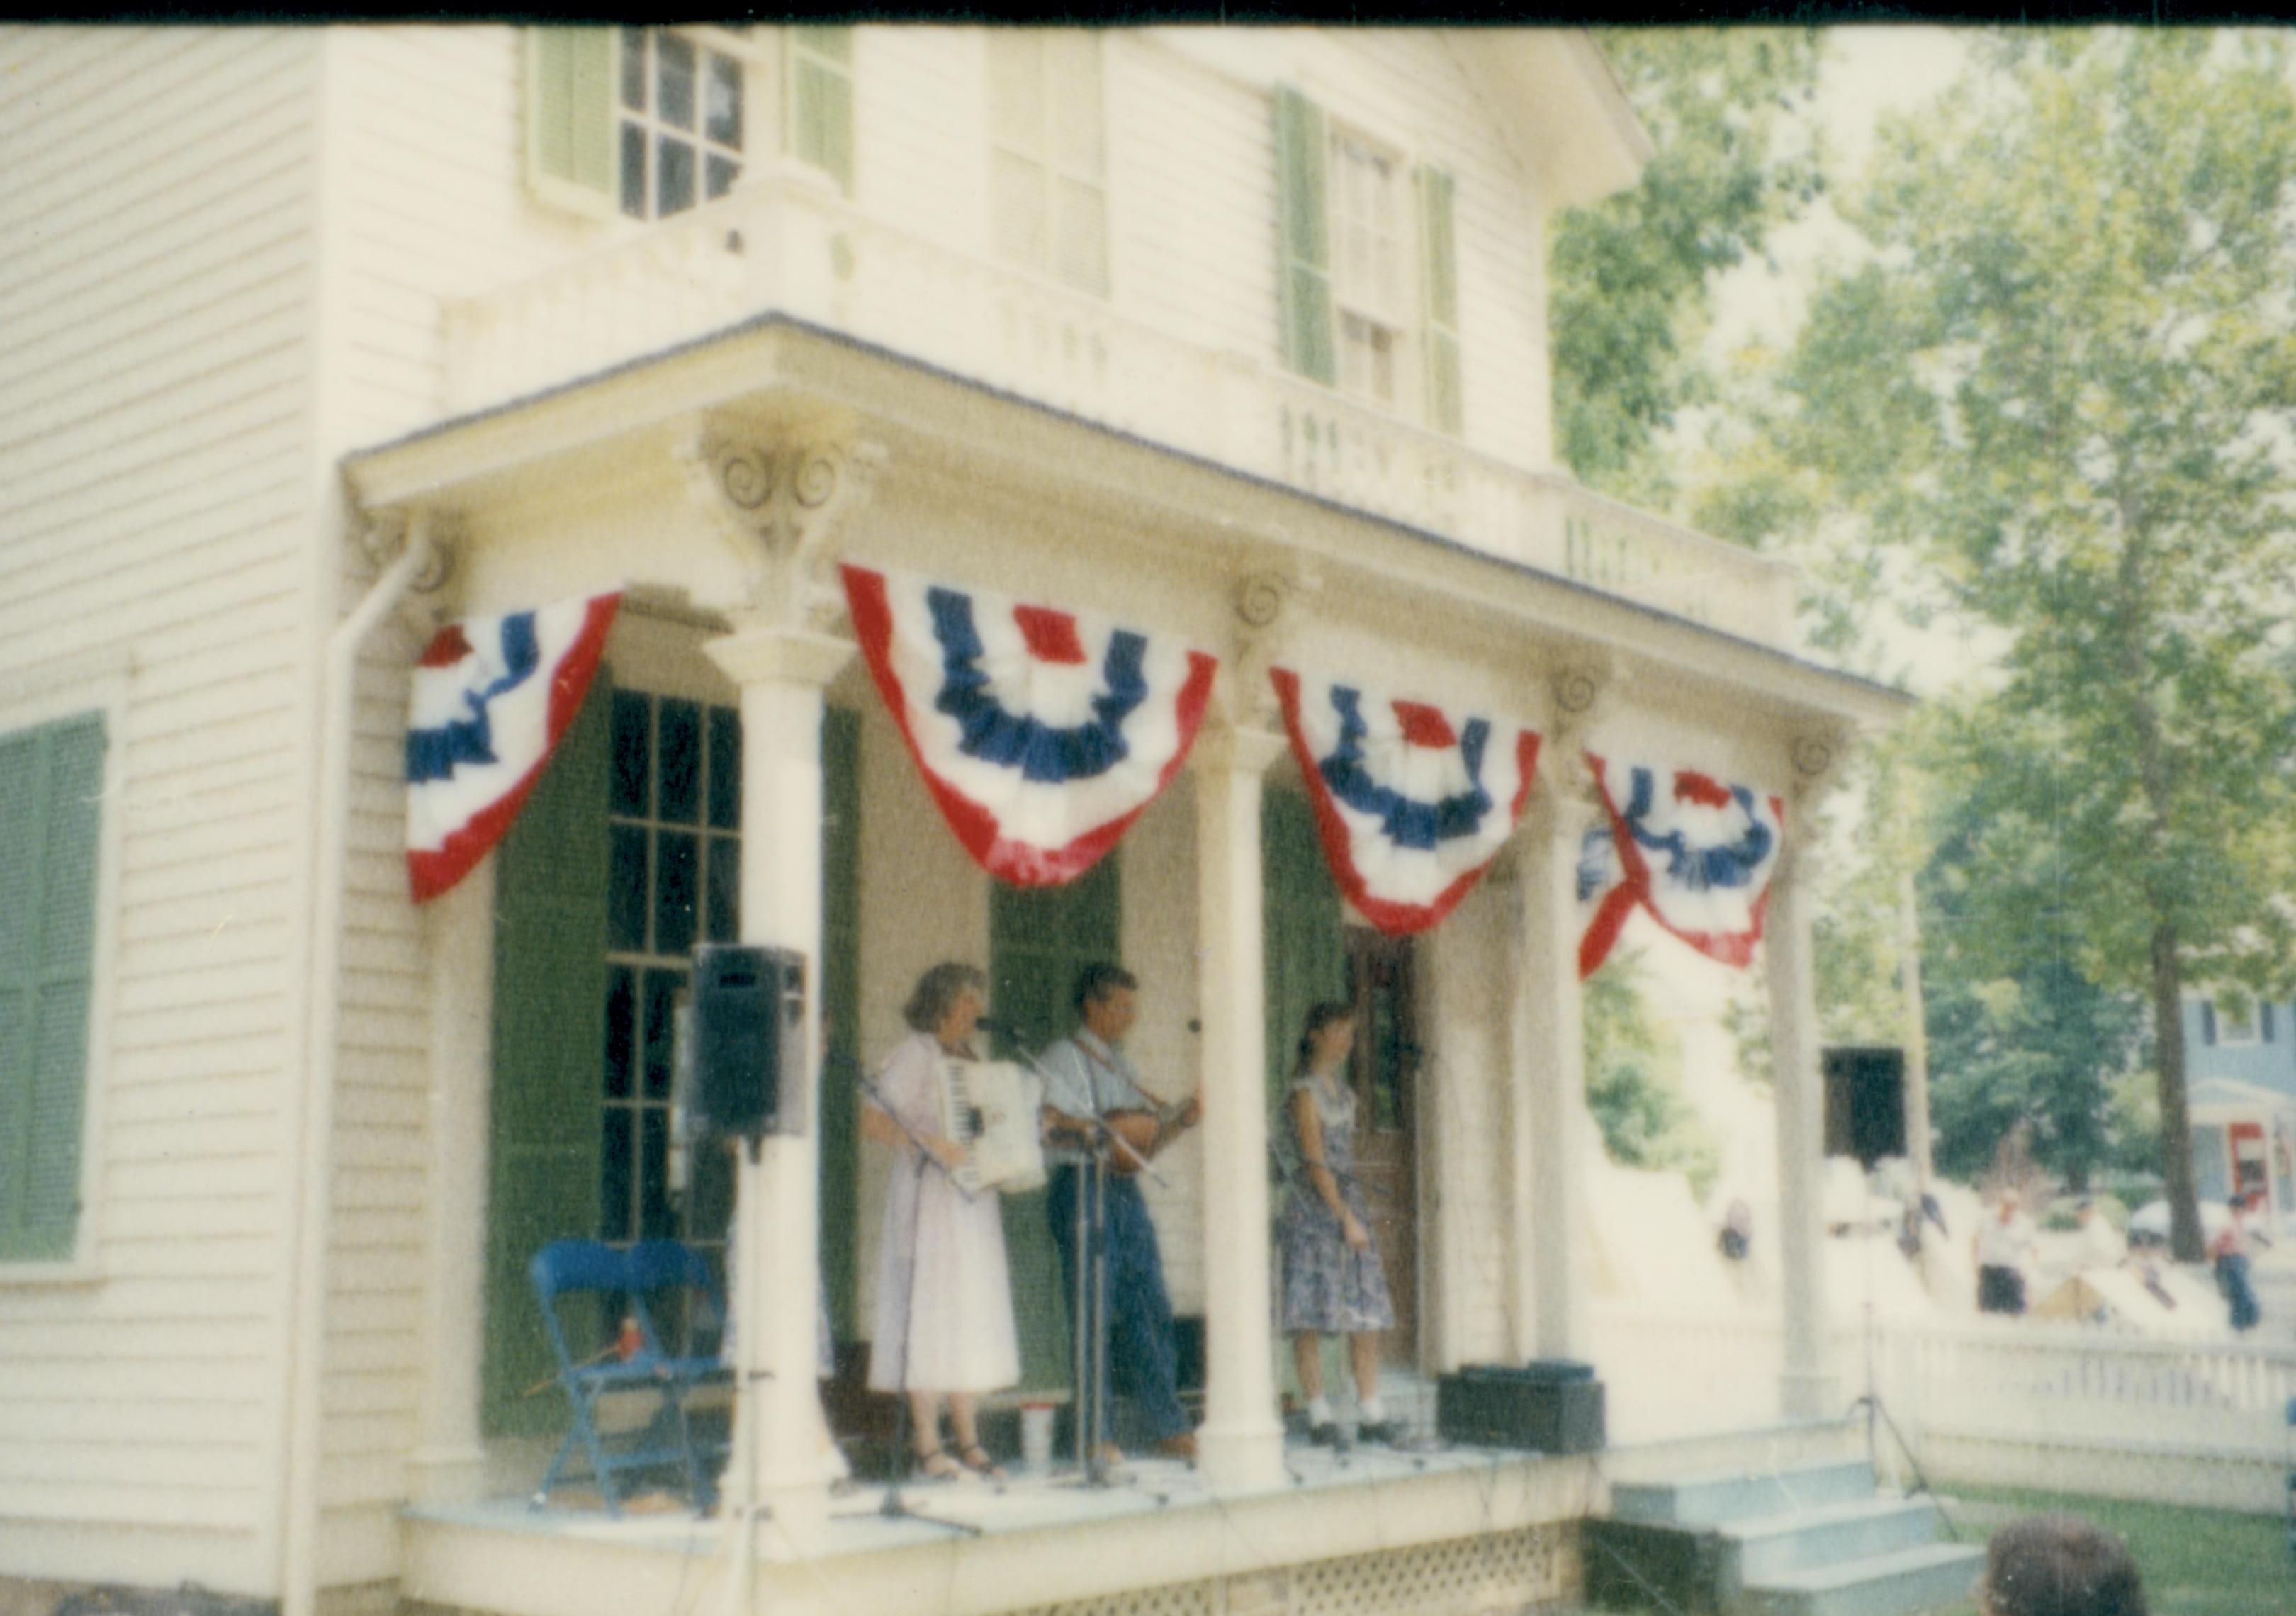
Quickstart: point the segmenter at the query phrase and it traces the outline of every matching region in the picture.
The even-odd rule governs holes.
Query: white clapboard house
[[[1587,1354],[1578,867],[1627,764],[1745,787],[1784,832],[1763,898],[1783,1171],[1784,1417],[1839,1411],[1822,1345],[1810,910],[1796,839],[1859,732],[1892,721],[1901,701],[1798,650],[1791,569],[1583,490],[1554,461],[1542,249],[1556,216],[1633,185],[1651,148],[1594,41],[1576,32],[731,27],[601,30],[475,27],[10,29],[0,34],[0,1579],[201,1586],[310,1611],[381,1602],[543,1616],[692,1611],[1374,1611],[1531,1605],[1578,1587],[1580,1516],[1636,1467],[1734,1463],[1733,1438],[1585,1460],[1363,1456],[1347,1471],[1286,1448],[1269,1308],[1270,1098],[1308,1002],[1349,993],[1365,1011],[1361,1149],[1402,1319],[1390,1348],[1398,1385],[1465,1364]],[[980,1538],[880,1522],[832,1494],[813,1402],[817,1297],[849,1360],[866,1343],[883,1160],[858,1138],[851,1072],[882,1057],[922,968],[971,960],[1032,1038],[1057,1034],[1075,969],[1119,956],[1144,984],[1132,1054],[1166,1096],[1202,1087],[1207,1115],[1150,1192],[1203,1412],[1201,1464],[1110,1495],[942,1489],[935,1502],[987,1513]],[[857,645],[842,564],[1194,649],[1217,663],[1182,764],[1088,873],[1038,887],[992,877],[953,831]],[[564,1423],[525,1267],[552,1237],[679,1235],[718,1259],[739,1190],[760,1375],[739,1425],[759,1510],[622,1520],[526,1497]],[[1443,715],[1538,737],[1535,781],[1478,879],[1436,924],[1383,930],[1343,892],[1270,669],[1319,701],[1342,685],[1434,714],[1388,751],[1452,745]],[[439,628],[619,591],[588,696],[501,842],[443,896],[410,896],[406,757],[415,663]],[[817,1093],[807,1130],[671,1181],[668,1018],[697,940],[787,946],[809,961]],[[1038,1204],[1006,1205],[1029,1392],[1065,1393],[1066,1318]],[[1836,1427],[1766,1432],[1768,1460]]]

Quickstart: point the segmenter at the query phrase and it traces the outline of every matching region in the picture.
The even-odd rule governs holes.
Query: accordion
[[[1042,1100],[1040,1080],[1016,1063],[950,1059],[940,1062],[938,1087],[943,1133],[964,1147],[965,1161],[955,1172],[956,1182],[969,1192],[1021,1193],[1041,1187],[1047,1178],[1038,1127]]]

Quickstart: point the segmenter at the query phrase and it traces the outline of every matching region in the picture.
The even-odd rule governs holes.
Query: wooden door
[[[1374,1234],[1395,1306],[1397,1327],[1386,1336],[1383,1357],[1390,1365],[1410,1367],[1417,1362],[1417,1250],[1415,1162],[1416,1082],[1420,1047],[1415,1015],[1414,953],[1411,939],[1390,939],[1365,928],[1350,928],[1348,933],[1348,990],[1357,1013],[1357,1037],[1350,1063],[1350,1080],[1357,1100],[1356,1161],[1357,1176],[1365,1185]]]

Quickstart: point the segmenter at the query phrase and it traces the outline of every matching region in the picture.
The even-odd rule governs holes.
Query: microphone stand
[[[922,1202],[928,1164],[939,1169],[966,1203],[976,1199],[947,1164],[927,1149],[922,1139],[886,1101],[873,1080],[857,1071],[856,1080],[863,1091],[901,1131],[917,1155],[909,1233],[910,1252],[908,1280],[902,1295],[902,1350],[898,1388],[893,1463],[887,1491],[875,1514],[885,1519],[912,1520],[968,1536],[981,1536],[983,1527],[918,1513],[906,1505],[901,1488],[909,1465],[909,1366],[913,1351],[913,1308],[917,1265],[917,1236],[922,1224]]]

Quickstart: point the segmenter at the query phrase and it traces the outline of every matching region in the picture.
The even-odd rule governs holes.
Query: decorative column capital
[[[837,678],[857,649],[849,641],[802,630],[751,627],[704,642],[703,650],[737,687],[745,689],[757,685],[783,685],[819,690]]]
[[[1286,555],[1242,574],[1236,582],[1232,602],[1235,628],[1224,708],[1234,724],[1268,727],[1277,726],[1276,700],[1267,673],[1286,655],[1308,617],[1304,603],[1320,591],[1323,579],[1309,563],[1295,555]]]
[[[1857,736],[1854,726],[1842,721],[1808,726],[1793,732],[1788,740],[1788,755],[1793,780],[1786,794],[1790,805],[1805,815],[1814,813],[1841,783]]]
[[[689,496],[741,563],[744,576],[743,616],[791,628],[827,629],[836,624],[843,602],[826,575],[851,520],[871,498],[887,455],[882,445],[862,439],[849,429],[817,422],[726,422],[704,419],[673,450],[685,473]]]
[[[1625,685],[1624,670],[1615,652],[1595,647],[1566,658],[1550,669],[1546,680],[1552,715],[1544,747],[1547,751],[1566,751],[1575,759],[1596,725],[1615,707]]]
[[[1252,726],[1215,721],[1207,723],[1198,734],[1193,755],[1193,767],[1202,772],[1220,772],[1261,778],[1288,751],[1289,741],[1283,732]]]

